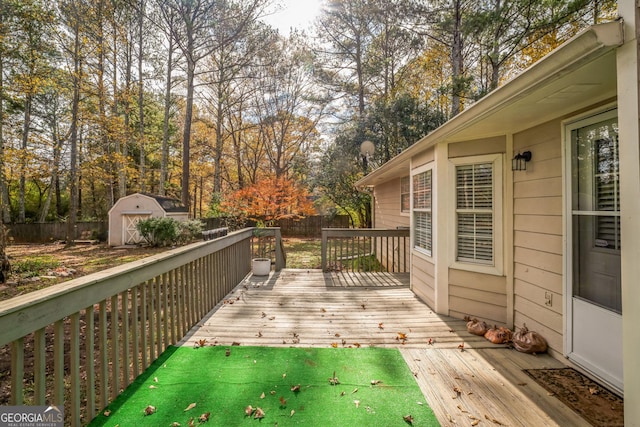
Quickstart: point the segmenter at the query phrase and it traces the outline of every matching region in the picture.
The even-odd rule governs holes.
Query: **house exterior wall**
[[[410,223],[410,216],[409,212],[401,212],[401,178],[389,181],[382,185],[375,188],[373,196],[374,204],[374,228],[390,229],[405,228],[409,227]],[[393,243],[394,247],[389,248],[387,240],[379,239],[377,242],[377,252],[379,261],[383,264],[388,271],[402,271],[409,268],[410,262],[409,256],[410,252],[410,239],[399,239]],[[400,247],[404,241],[404,248]]]
[[[562,128],[560,120],[555,120],[514,135],[513,140],[514,153],[529,150],[535,153],[526,170],[513,172],[513,185],[514,203],[513,218],[514,228],[513,233],[514,251],[513,255],[514,271],[514,324],[519,327],[526,323],[527,327],[540,333],[546,338],[552,350],[562,353],[563,347],[563,292],[564,288],[563,269],[563,162],[561,136]],[[545,303],[547,296],[551,296],[551,303]]]
[[[489,322],[488,323],[508,326],[507,282],[505,274],[496,275],[449,267],[447,280],[449,299],[449,315],[460,318],[468,316]],[[506,150],[506,139],[504,135],[477,140],[456,142],[448,145],[448,159],[478,156],[490,154],[504,154]],[[448,185],[438,187],[439,191],[449,191],[452,198],[455,189],[450,187],[452,183]],[[454,221],[454,215],[450,214],[446,220]],[[507,169],[508,165],[505,161],[502,168]],[[501,175],[506,177],[506,172]],[[442,227],[443,223],[437,226]]]
[[[394,229],[398,227],[408,227],[410,224],[410,216],[408,212],[404,213],[401,212],[400,197],[401,179],[398,178],[387,182],[379,186],[376,186],[374,192],[374,228],[383,228]]]

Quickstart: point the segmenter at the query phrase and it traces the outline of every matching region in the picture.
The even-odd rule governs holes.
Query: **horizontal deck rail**
[[[409,273],[409,239],[410,233],[409,229],[351,229],[329,228],[322,230],[322,248],[321,267],[323,271],[383,272]]]
[[[0,348],[11,347],[11,372],[2,372],[2,381],[11,381],[11,405],[65,405],[65,425],[78,426],[86,424],[152,363],[169,346],[175,344],[250,272],[253,228],[247,228],[213,240],[199,242],[13,298],[0,303]],[[272,234],[280,247],[278,228],[267,231]],[[283,264],[282,259],[276,259],[276,267]],[[283,257],[283,253],[276,253],[276,257]]]

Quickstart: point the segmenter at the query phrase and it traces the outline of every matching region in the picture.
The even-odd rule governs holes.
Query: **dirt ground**
[[[12,266],[12,271],[8,276],[5,284],[0,284],[0,301],[68,280],[129,262],[165,251],[168,248],[138,247],[110,247],[104,243],[96,244],[78,244],[68,248],[63,244],[17,244],[7,246],[6,253]]]

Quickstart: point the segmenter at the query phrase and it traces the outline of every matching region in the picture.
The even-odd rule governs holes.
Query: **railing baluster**
[[[123,375],[122,388],[126,388],[130,383],[130,376],[131,369],[130,365],[131,361],[130,353],[131,349],[130,340],[131,332],[130,334],[129,313],[130,313],[129,306],[129,291],[122,292],[122,367]]]
[[[84,336],[86,341],[85,344],[85,359],[86,381],[86,401],[87,419],[92,419],[96,414],[96,402],[95,379],[95,323],[94,319],[95,309],[93,304],[85,309],[85,331]]]
[[[147,282],[148,297],[147,304],[148,327],[149,343],[148,341],[149,353],[149,363],[152,363],[156,358],[155,348],[156,343],[155,328],[155,308],[154,287],[153,285],[154,281],[153,279]]]
[[[64,401],[64,338],[65,340],[64,331],[64,322],[62,318],[54,324],[54,337],[53,341],[54,351],[54,375],[53,396],[55,405],[63,405]]]
[[[169,288],[170,302],[169,306],[170,332],[170,341],[173,346],[177,343],[176,335],[176,326],[177,328],[176,319],[176,294],[175,269],[168,272]]]
[[[141,341],[142,363],[142,370],[144,371],[149,365],[149,358],[148,360],[149,348],[150,348],[148,339],[149,335],[148,320],[149,313],[148,312],[148,283],[146,282],[139,285],[140,289],[141,299],[140,303],[141,311]]]
[[[100,365],[100,405],[102,408],[106,407],[109,401],[109,361],[108,338],[107,302],[104,300],[99,303],[98,331],[99,337]]]
[[[24,377],[24,338],[19,338],[11,343],[11,394],[10,405],[23,405],[23,393],[24,389],[23,385]]]
[[[140,373],[140,352],[141,322],[139,311],[139,302],[140,286],[138,285],[132,289],[131,299],[132,315],[132,334],[131,338],[132,346],[132,361],[133,375],[134,379],[137,378]]]
[[[70,316],[70,365],[69,369],[70,383],[70,399],[71,403],[70,408],[71,411],[70,418],[72,426],[80,426],[81,422],[80,403],[81,403],[80,386],[81,379],[80,376],[80,332],[79,330],[80,316],[77,312]]]
[[[156,358],[162,354],[163,350],[162,323],[162,316],[163,318],[162,309],[162,297],[161,293],[162,285],[160,276],[156,276],[154,281],[155,295],[155,310],[153,314],[155,318],[156,330]]]
[[[120,392],[120,362],[121,364],[119,346],[119,328],[120,330],[119,321],[118,296],[116,295],[111,298],[110,304],[111,324],[111,340],[110,344],[111,354],[111,399],[114,400]]]
[[[35,405],[45,405],[46,401],[46,330],[43,328],[36,331],[34,335],[34,401]]]

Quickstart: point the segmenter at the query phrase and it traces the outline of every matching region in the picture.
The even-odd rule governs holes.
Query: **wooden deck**
[[[325,347],[335,346],[344,347],[370,346],[399,348],[422,390],[427,401],[443,426],[488,425],[522,426],[585,426],[589,424],[528,377],[522,370],[526,368],[563,367],[561,362],[547,355],[536,356],[523,354],[504,346],[494,345],[483,338],[467,333],[465,321],[437,315],[409,290],[409,276],[383,273],[323,273],[319,270],[285,270],[267,277],[249,277],[181,340],[181,345],[193,345],[200,340],[206,340],[207,344],[226,345]]]

